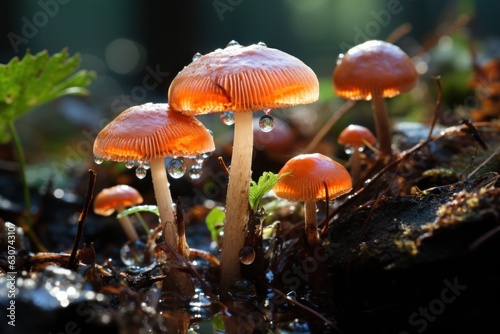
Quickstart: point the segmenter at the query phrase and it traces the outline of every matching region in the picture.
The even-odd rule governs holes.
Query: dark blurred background
[[[469,37],[477,41],[480,54],[497,52],[499,28],[496,15],[500,10],[500,2],[492,0],[431,1],[387,0],[283,0],[275,1],[253,0],[187,0],[179,1],[87,0],[5,0],[0,13],[0,62],[5,63],[15,56],[23,56],[28,48],[32,54],[47,49],[51,54],[68,47],[70,54],[79,53],[81,57],[81,68],[95,71],[98,75],[90,87],[91,97],[82,99],[64,99],[42,107],[25,115],[16,122],[31,166],[37,167],[29,176],[33,183],[54,171],[51,162],[68,158],[75,167],[84,170],[93,163],[91,154],[84,152],[85,142],[121,111],[132,105],[148,102],[165,102],[169,84],[177,72],[190,62],[194,52],[207,53],[226,44],[233,39],[245,45],[263,41],[269,46],[283,50],[301,59],[315,71],[321,80],[320,103],[290,112],[277,112],[277,116],[295,124],[306,140],[312,136],[341,102],[332,92],[331,75],[338,54],[367,39],[385,39],[402,23],[410,23],[413,29],[396,42],[411,55],[423,47],[428,47],[416,59],[424,84],[433,75],[442,74],[444,83],[450,82],[450,93],[444,97],[449,106],[462,103],[471,92],[466,90],[466,80],[471,71],[468,44]],[[422,87],[408,96],[394,99],[393,117],[429,119],[426,103],[434,103],[435,96]],[[348,123],[356,121],[372,127],[369,103],[360,103],[331,133],[330,141],[335,145],[334,136]],[[216,140],[226,142],[233,130],[216,123],[212,116],[201,119],[213,127]],[[453,25],[463,14],[471,19],[466,28],[453,29]],[[66,172],[56,174],[56,182],[64,184]],[[328,152],[335,154],[335,146]]]

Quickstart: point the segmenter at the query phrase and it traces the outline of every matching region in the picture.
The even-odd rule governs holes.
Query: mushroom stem
[[[229,298],[228,292],[231,285],[241,279],[239,256],[239,251],[244,245],[245,229],[248,219],[249,193],[249,189],[251,174],[251,164],[253,149],[253,133],[252,112],[237,112],[235,115],[235,123],[233,149],[226,203],[226,215],[224,227],[224,237],[222,242],[221,257],[221,298]]]
[[[310,247],[316,247],[319,243],[319,239],[317,223],[316,218],[316,201],[305,201],[304,204],[305,228],[307,243]]]
[[[361,173],[361,152],[359,151],[360,147],[352,147],[353,151],[353,152],[350,158],[350,172],[353,184],[355,184],[359,180]]]
[[[118,219],[125,233],[130,241],[134,242],[139,240],[138,234],[137,233],[131,221],[128,216],[123,216],[119,218]],[[116,208],[116,210],[118,214],[122,212],[125,208],[124,206],[121,206]]]
[[[184,258],[189,259],[189,246],[185,242],[183,249],[180,249],[179,238],[176,225],[176,221],[173,208],[173,203],[169,188],[169,184],[164,163],[164,159],[160,158],[150,162],[150,167],[154,191],[160,216],[160,222],[162,225],[163,237],[166,243],[171,246],[181,254]],[[182,298],[190,298],[194,293],[194,286],[188,273],[172,269],[163,269],[167,275],[165,281],[167,284],[167,289],[179,293]]]
[[[382,156],[391,156],[392,152],[391,128],[388,116],[386,107],[385,100],[381,95],[375,94],[372,97],[372,107],[374,111],[375,115],[376,134]]]
[[[163,225],[163,236],[166,243],[178,250],[179,240],[176,226],[175,225],[175,217],[173,207],[173,203],[169,188],[169,184],[164,163],[164,159],[162,158],[151,161],[150,166],[155,196],[159,212],[161,224]],[[182,251],[180,253],[184,255]]]

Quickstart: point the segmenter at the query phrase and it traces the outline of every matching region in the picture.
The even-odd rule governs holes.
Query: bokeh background
[[[72,188],[75,176],[94,166],[90,150],[92,139],[102,127],[121,111],[132,105],[148,102],[166,102],[168,87],[177,72],[190,62],[194,52],[207,53],[226,44],[233,39],[245,45],[263,41],[269,46],[283,50],[301,59],[317,73],[321,83],[320,101],[313,105],[276,111],[275,116],[291,124],[304,146],[342,103],[332,91],[331,76],[338,54],[367,39],[385,39],[402,24],[411,23],[412,30],[395,42],[414,58],[421,74],[421,84],[412,92],[388,102],[393,119],[426,121],[431,119],[437,91],[430,77],[441,74],[444,89],[443,108],[452,112],[467,104],[474,103],[474,92],[466,85],[471,73],[470,41],[474,41],[480,59],[498,56],[500,27],[496,15],[500,10],[500,2],[492,0],[462,0],[458,1],[406,0],[279,0],[275,1],[249,0],[136,1],[130,0],[86,1],[76,0],[5,0],[0,13],[0,62],[5,63],[14,56],[22,57],[28,49],[33,53],[46,49],[52,54],[68,47],[70,54],[79,53],[81,57],[81,68],[94,71],[98,74],[90,87],[91,96],[84,98],[65,98],[27,113],[16,122],[28,158],[30,184],[43,185],[50,177],[58,187]],[[335,139],[342,127],[355,122],[373,128],[370,103],[358,103],[329,133],[317,150],[342,159]],[[219,145],[219,154],[224,154],[224,147],[230,145],[232,128],[223,126],[216,116],[206,116],[201,120],[212,130]],[[257,166],[253,169],[277,171],[282,161],[270,161]],[[16,161],[8,144],[1,151],[3,161]],[[155,80],[144,86],[144,79],[156,72]],[[179,187],[173,186],[182,195],[183,182]]]

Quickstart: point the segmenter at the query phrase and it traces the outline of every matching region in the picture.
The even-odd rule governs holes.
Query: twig
[[[391,32],[389,36],[385,39],[386,42],[394,44],[395,42],[405,35],[406,35],[411,32],[413,26],[409,23],[404,23]]]
[[[435,110],[433,120],[429,131],[428,138],[429,140],[432,136],[432,132],[433,133],[436,122],[438,118],[442,99],[442,88],[440,80],[440,76],[435,76],[431,78],[436,82],[438,89],[438,93]]]
[[[82,234],[83,234],[83,226],[86,219],[93,196],[94,187],[96,178],[96,174],[94,170],[89,169],[89,181],[86,195],[84,205],[79,217],[78,224],[78,228],[73,247],[71,255],[68,263],[67,268],[70,269],[74,268],[76,264],[76,255]]]
[[[339,119],[351,108],[355,105],[356,101],[349,100],[345,102],[334,112],[330,118],[318,132],[307,146],[303,151],[303,153],[307,153],[311,152],[328,132]]]
[[[471,178],[475,173],[481,169],[492,159],[497,155],[500,154],[500,145],[493,154],[492,154],[486,159],[467,176],[467,178]]]
[[[220,155],[218,158],[218,160],[219,162],[222,167],[229,177],[230,173],[230,172],[223,159]]]

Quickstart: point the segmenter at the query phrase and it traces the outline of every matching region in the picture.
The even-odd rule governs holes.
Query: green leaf
[[[80,59],[79,54],[69,57],[66,49],[60,52],[50,56],[46,50],[34,55],[27,53],[21,60],[16,57],[12,59],[6,64],[0,64],[0,142],[7,142],[10,138],[7,131],[7,125],[25,113],[41,105],[67,95],[88,95],[87,87],[96,73],[83,70],[75,72],[79,65]]]
[[[259,178],[257,184],[255,181],[251,181],[249,193],[249,200],[250,206],[255,213],[259,206],[261,200],[263,196],[271,190],[277,183],[280,179],[284,177],[289,175],[291,173],[285,173],[278,178],[278,176],[271,172],[264,172]]]
[[[121,217],[141,212],[148,212],[153,213],[159,216],[159,211],[157,206],[155,205],[140,205],[138,206],[134,206],[124,210],[116,216],[118,217],[116,218],[121,218]]]
[[[206,225],[211,235],[212,240],[217,243],[219,244],[219,234],[223,226],[225,218],[225,214],[224,209],[223,207],[214,207],[208,214],[206,217]]]

